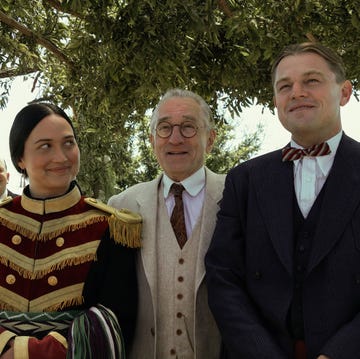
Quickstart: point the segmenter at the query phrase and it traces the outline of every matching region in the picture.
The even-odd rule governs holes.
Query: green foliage
[[[0,108],[6,107],[11,80],[14,76],[25,75],[34,78],[34,86],[41,89],[41,99],[51,100],[68,109],[73,115],[82,152],[82,165],[79,180],[87,194],[105,198],[133,183],[153,177],[159,170],[148,146],[145,113],[157,103],[161,94],[171,87],[187,88],[201,94],[211,105],[218,122],[219,135],[215,151],[208,159],[208,165],[217,171],[225,172],[238,161],[257,153],[259,133],[244,138],[240,146],[229,147],[229,139],[221,125],[227,121],[221,113],[224,106],[233,117],[238,118],[243,108],[255,103],[272,108],[272,91],[270,79],[271,62],[281,48],[290,43],[314,38],[332,47],[342,54],[348,68],[348,76],[352,80],[355,90],[359,90],[360,61],[359,63],[360,12],[357,0],[282,0],[247,0],[168,0],[164,1],[148,0],[2,0],[0,6]]]
[[[216,144],[207,159],[206,164],[209,168],[218,173],[222,173],[226,174],[228,170],[236,165],[249,159],[260,150],[261,141],[260,139],[263,133],[263,127],[259,124],[257,131],[253,133],[243,133],[239,143],[236,143],[235,132],[234,126],[228,124],[222,123],[218,124],[217,133]]]

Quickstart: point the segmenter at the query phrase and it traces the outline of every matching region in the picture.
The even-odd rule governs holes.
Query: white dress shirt
[[[193,229],[201,213],[203,206],[205,194],[205,169],[206,168],[202,167],[189,177],[184,180],[180,182],[184,187],[183,198],[185,221],[186,228],[187,234],[187,238],[190,238]],[[174,182],[164,173],[163,180],[163,185],[165,202],[168,212],[170,219],[172,211],[175,205],[175,201],[174,196],[170,191],[170,187]]]
[[[301,159],[294,161],[294,183],[296,195],[299,207],[305,219],[306,218],[311,209],[311,208],[323,186],[331,169],[338,146],[342,136],[342,130],[338,134],[326,141],[330,148],[331,152],[329,155],[313,157],[309,157],[305,156]],[[292,140],[291,141],[291,146],[297,148],[304,148]]]

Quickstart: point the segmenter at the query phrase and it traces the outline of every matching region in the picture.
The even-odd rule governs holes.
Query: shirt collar
[[[204,166],[187,178],[180,182],[184,187],[187,192],[192,196],[195,196],[201,191],[205,184],[205,170]],[[164,199],[165,198],[167,198],[169,194],[170,188],[173,183],[177,183],[172,180],[164,173],[163,178]]]
[[[1,200],[5,199],[8,195],[8,191],[6,187],[2,195],[0,195],[0,200]]]
[[[331,153],[328,155],[315,157],[316,160],[321,170],[324,175],[327,175],[333,163],[335,155],[341,139],[343,131],[341,129],[341,131],[331,138],[326,141],[330,147]],[[291,140],[291,146],[297,148],[303,148],[302,146],[298,145],[295,141]],[[294,164],[296,168],[301,160],[295,160]],[[306,159],[306,157],[303,158]]]

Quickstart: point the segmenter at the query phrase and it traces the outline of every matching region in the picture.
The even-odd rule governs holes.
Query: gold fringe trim
[[[43,310],[44,312],[59,311],[69,307],[82,305],[84,303],[84,299],[83,296],[79,296],[77,297],[68,299],[61,302],[45,308]]]
[[[36,233],[18,224],[14,223],[0,217],[0,223],[2,224],[11,230],[17,232],[26,237],[32,240],[46,241],[54,238],[64,233],[69,232],[75,231],[86,227],[89,225],[100,222],[108,220],[108,215],[98,215],[100,216],[95,216],[88,220],[78,223],[65,225],[57,230],[52,232],[44,233]]]
[[[94,198],[87,197],[84,201],[88,204],[109,214],[110,215],[108,221],[109,221],[110,233],[111,237],[114,238],[115,242],[131,248],[141,248],[141,237],[142,217],[137,213],[125,208],[117,209],[102,202]]]
[[[0,310],[10,311],[14,312],[19,311],[19,309],[15,307],[10,305],[7,303],[0,300]]]
[[[55,270],[60,270],[66,267],[77,265],[92,261],[95,261],[97,255],[93,254],[89,254],[81,257],[67,259],[54,264],[45,269],[33,272],[31,272],[16,264],[12,262],[10,262],[8,258],[2,257],[0,255],[0,263],[16,271],[24,278],[33,280],[42,278],[48,274]]]
[[[44,307],[42,311],[44,312],[59,311],[69,307],[82,305],[84,303],[84,299],[82,295],[77,297],[68,299],[61,302],[45,308]],[[19,308],[12,306],[7,303],[0,301],[0,310],[3,310],[15,312],[20,311]]]
[[[109,228],[111,237],[114,238],[115,242],[131,248],[141,248],[141,234],[142,224],[141,219],[139,222],[127,223],[123,221],[118,217],[116,213],[114,213],[108,218],[109,224]]]

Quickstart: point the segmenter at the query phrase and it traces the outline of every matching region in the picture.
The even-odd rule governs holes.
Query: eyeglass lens
[[[180,131],[181,135],[186,138],[190,138],[194,136],[197,132],[197,128],[193,123],[189,122],[184,122],[180,124],[177,124],[173,125],[169,123],[165,122],[159,125],[156,129],[157,134],[161,137],[164,138],[170,137],[173,131],[174,127],[178,126]]]

